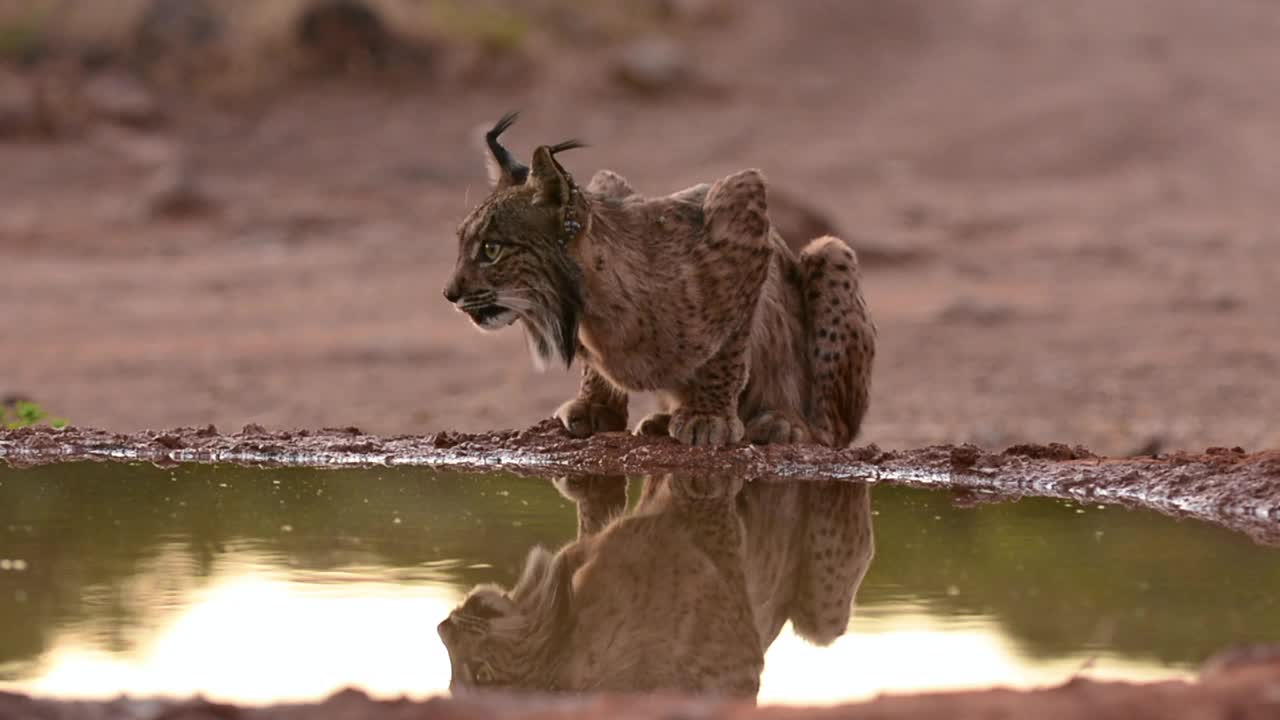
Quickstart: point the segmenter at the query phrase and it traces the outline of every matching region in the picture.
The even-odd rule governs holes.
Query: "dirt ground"
[[[486,189],[474,131],[510,108],[525,113],[509,139],[518,150],[576,135],[592,143],[565,161],[581,179],[602,166],[619,170],[644,192],[661,193],[749,166],[763,167],[775,186],[820,208],[863,254],[868,295],[881,334],[871,410],[862,439],[891,449],[952,441],[999,448],[1016,442],[1079,442],[1102,454],[1207,446],[1280,447],[1280,209],[1273,195],[1280,178],[1280,98],[1265,80],[1280,69],[1280,14],[1270,3],[1133,0],[1030,4],[1008,0],[860,2],[733,3],[727,17],[677,31],[697,80],[658,94],[628,91],[610,78],[613,44],[567,43],[535,49],[517,69],[478,80],[441,68],[392,83],[349,78],[303,84],[259,100],[217,104],[163,95],[168,122],[148,132],[98,128],[69,139],[0,141],[0,334],[6,354],[0,392],[23,394],[76,424],[122,431],[182,425],[313,427],[355,425],[381,434],[522,427],[547,416],[575,387],[576,372],[534,373],[518,330],[482,337],[439,296],[455,258],[455,224]],[[151,218],[144,210],[157,158],[178,148],[217,205],[213,213],[180,220]]]

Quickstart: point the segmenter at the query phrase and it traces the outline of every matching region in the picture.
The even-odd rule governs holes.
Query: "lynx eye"
[[[492,241],[485,241],[481,247],[481,254],[488,262],[492,263],[496,262],[502,255],[504,248],[502,244]]]

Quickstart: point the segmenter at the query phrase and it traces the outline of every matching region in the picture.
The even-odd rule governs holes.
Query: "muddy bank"
[[[1237,448],[1211,448],[1202,453],[1177,452],[1146,458],[1104,458],[1083,449],[1059,444],[1017,445],[996,453],[965,444],[886,452],[873,445],[836,451],[814,446],[741,447],[715,451],[682,447],[669,440],[642,439],[620,433],[584,439],[570,438],[555,421],[545,421],[525,430],[471,434],[443,432],[425,436],[379,437],[354,427],[319,430],[270,431],[251,425],[234,434],[223,434],[211,426],[125,434],[78,428],[59,430],[31,428],[0,432],[0,459],[17,466],[86,459],[168,463],[240,463],[285,466],[421,465],[462,470],[500,470],[533,475],[628,474],[679,470],[739,474],[751,479],[861,479],[951,490],[959,503],[999,501],[1030,495],[1148,508],[1174,516],[1206,520],[1247,533],[1259,542],[1280,545],[1280,450],[1247,453]]]
[[[254,720],[290,720],[308,718],[350,719],[447,718],[451,720],[502,718],[525,720],[624,718],[638,720],[681,717],[726,720],[745,718],[788,720],[799,718],[912,718],[916,720],[1009,717],[1037,717],[1045,720],[1076,718],[1128,720],[1227,717],[1243,720],[1274,718],[1280,713],[1280,663],[1262,661],[1221,672],[1208,672],[1197,683],[1169,682],[1150,684],[1114,683],[1075,679],[1057,687],[1032,691],[994,690],[883,697],[869,702],[820,709],[761,707],[713,701],[647,697],[611,697],[534,700],[523,698],[436,699],[424,702],[374,701],[358,691],[343,691],[318,704],[246,708],[198,701],[178,702],[119,700],[107,703],[42,701],[0,692],[0,717],[51,720],[109,720],[239,718]]]

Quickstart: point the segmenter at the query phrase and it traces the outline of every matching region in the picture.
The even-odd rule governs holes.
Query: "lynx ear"
[[[529,168],[516,159],[499,141],[499,136],[510,127],[518,117],[518,113],[511,112],[504,115],[484,136],[486,147],[485,157],[488,173],[492,188],[496,190],[525,184],[529,174]]]
[[[570,140],[551,146],[539,146],[534,153],[532,167],[527,183],[536,190],[534,202],[557,207],[566,205],[570,200],[574,186],[572,177],[555,158],[556,153],[586,146],[577,140]]]

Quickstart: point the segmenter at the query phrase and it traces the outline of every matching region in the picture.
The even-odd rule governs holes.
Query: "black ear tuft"
[[[508,112],[484,135],[488,151],[487,162],[491,182],[495,189],[525,184],[529,175],[529,168],[519,161],[499,142],[499,138],[518,118],[519,112]]]
[[[587,148],[587,144],[577,139],[572,139],[553,145],[549,148],[553,156],[558,153],[574,149]]]
[[[529,175],[527,184],[535,188],[537,192],[535,202],[543,203],[554,206],[562,206],[568,203],[573,186],[572,177],[556,158],[556,154],[572,149],[586,147],[585,144],[575,139],[552,145],[539,146],[534,152],[531,171]]]

